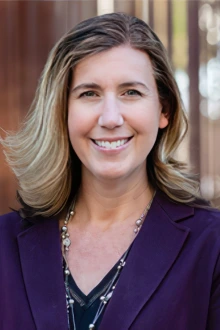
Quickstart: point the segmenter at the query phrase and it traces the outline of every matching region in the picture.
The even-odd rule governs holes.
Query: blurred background
[[[189,0],[106,0],[54,1],[33,1],[0,1],[0,128],[0,135],[4,137],[4,131],[11,131],[16,130],[27,112],[33,98],[39,77],[50,50],[54,44],[63,34],[80,21],[93,16],[109,12],[120,11],[137,16],[145,21],[155,30],[167,49],[190,123],[189,133],[177,154],[177,157],[190,163],[194,172],[200,176],[202,194],[207,198],[213,201],[215,205],[220,205],[220,0],[195,1]],[[8,212],[10,207],[16,207],[16,191],[17,183],[6,163],[1,148],[0,151],[0,214]]]

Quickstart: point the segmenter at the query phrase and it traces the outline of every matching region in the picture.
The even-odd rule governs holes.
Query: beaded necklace
[[[66,217],[64,221],[64,225],[61,229],[61,236],[63,247],[64,258],[65,262],[64,273],[64,280],[66,293],[66,297],[68,320],[68,325],[70,330],[70,315],[71,313],[72,325],[74,330],[78,330],[76,328],[74,310],[74,300],[71,294],[69,284],[70,271],[67,262],[67,256],[71,243],[70,236],[68,232],[68,223],[75,213],[75,207],[76,199],[74,199],[67,213]],[[92,322],[88,327],[89,330],[95,330],[95,325],[98,319],[102,313],[105,307],[111,298],[114,290],[115,290],[120,274],[122,270],[126,263],[126,259],[131,246],[131,244],[123,255],[118,266],[115,274],[106,289],[104,294],[100,296],[100,304],[97,311],[95,316]],[[152,198],[144,210],[140,217],[136,220],[134,232],[136,236],[139,232],[143,223],[145,217],[152,203],[155,193],[154,193]]]

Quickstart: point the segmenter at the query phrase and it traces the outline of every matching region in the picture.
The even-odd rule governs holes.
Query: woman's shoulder
[[[22,224],[22,219],[18,211],[14,211],[0,216],[0,235],[7,235],[11,236],[19,234],[20,230],[21,232]]]
[[[186,204],[177,202],[172,200],[162,192],[157,195],[157,200],[160,205],[173,223],[175,223],[178,227],[182,226],[186,228],[190,231],[190,236],[195,238],[202,235],[205,240],[209,237],[208,241],[218,241],[220,246],[220,210],[210,207],[208,203],[197,203],[193,205]]]
[[[207,208],[194,206],[192,208],[192,212],[190,216],[183,219],[179,221],[177,225],[188,230],[188,241],[191,251],[194,249],[196,250],[199,256],[200,252],[203,256],[206,250],[208,258],[218,259],[220,255],[220,211],[216,209],[212,208]]]
[[[200,207],[194,207],[194,218],[199,220],[200,223],[204,223],[207,225],[212,225],[220,228],[220,210],[218,209],[213,208],[209,207],[208,208]]]
[[[19,211],[12,211],[12,212],[1,215],[0,216],[0,226],[4,225],[5,224],[10,224],[14,223],[13,224],[18,222],[22,219],[19,213]]]
[[[220,245],[220,210],[212,208],[205,208],[195,207],[194,210],[194,215],[189,223],[189,227],[193,229],[198,229],[198,230],[207,232],[208,234],[212,234],[213,237],[216,237]]]
[[[220,223],[220,210],[216,208],[210,206],[210,203],[202,200],[202,199],[189,204],[185,203],[178,202],[172,199],[162,191],[158,190],[156,194],[155,198],[158,203],[165,211],[171,219],[176,222],[183,221],[186,219],[191,219],[193,222],[196,219],[200,219],[200,222],[209,222],[207,223],[213,222],[218,226]]]

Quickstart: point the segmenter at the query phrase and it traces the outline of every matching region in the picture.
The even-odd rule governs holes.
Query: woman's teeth
[[[128,142],[128,139],[123,139],[121,140],[114,141],[112,142],[106,141],[94,140],[95,144],[96,144],[101,147],[108,149],[114,149],[123,145]]]

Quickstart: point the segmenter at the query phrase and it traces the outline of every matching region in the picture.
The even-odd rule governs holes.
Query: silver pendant
[[[69,238],[65,238],[64,240],[63,238],[63,244],[67,247],[69,247],[71,243],[71,242]]]

